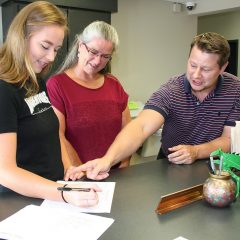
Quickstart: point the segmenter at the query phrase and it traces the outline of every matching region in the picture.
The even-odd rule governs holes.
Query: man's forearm
[[[213,141],[206,143],[194,146],[197,148],[197,159],[199,159],[208,158],[212,152],[220,148],[225,152],[230,152],[231,148],[231,142],[229,137],[220,137],[218,138],[213,140]]]
[[[145,137],[142,130],[140,126],[136,124],[132,124],[133,121],[127,125],[118,135],[113,143],[108,150],[105,156],[108,160],[112,166],[136,152],[139,147],[141,146],[145,139]]]

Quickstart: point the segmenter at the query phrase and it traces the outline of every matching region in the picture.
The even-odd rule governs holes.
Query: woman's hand
[[[85,177],[85,172],[80,170],[79,167],[71,166],[66,170],[66,171],[64,175],[64,180],[67,181],[70,179],[73,180],[77,180],[83,177],[84,175]]]
[[[108,173],[111,167],[111,166],[110,162],[106,159],[104,158],[100,158],[102,159],[97,159],[90,161],[89,161],[86,163],[77,167],[70,168],[66,173],[64,178],[65,180],[66,181],[70,179],[74,181],[78,179],[79,179],[85,175],[87,178],[97,180],[101,180],[107,178],[109,175],[109,173]]]
[[[74,206],[84,207],[89,208],[87,207],[92,207],[98,204],[99,200],[98,193],[102,191],[96,184],[89,184],[89,185],[78,183],[80,184],[76,184],[72,185],[70,184],[65,187],[79,188],[83,188],[85,189],[89,188],[92,190],[88,191],[63,191],[63,196],[66,201],[71,204],[76,205]]]

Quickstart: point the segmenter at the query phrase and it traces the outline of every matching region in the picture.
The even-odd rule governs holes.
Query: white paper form
[[[115,182],[94,182],[96,184],[102,189],[102,192],[98,192],[99,199],[99,203],[95,206],[87,208],[83,208],[79,207],[63,202],[54,201],[48,200],[44,200],[41,206],[44,207],[57,208],[64,209],[70,211],[76,212],[95,213],[110,213],[112,204],[113,196],[115,188]],[[57,181],[60,183],[64,184],[68,184],[74,187],[75,184],[79,186],[79,181],[74,182],[74,181],[69,182],[67,181]],[[84,187],[84,185],[89,186],[89,184],[93,184],[93,182],[84,182],[81,182],[81,187]]]
[[[55,239],[59,240],[74,239],[95,240],[99,238],[110,226],[114,221],[113,219],[87,214],[76,212],[68,212],[57,209],[44,208],[39,206],[32,205],[28,205],[19,211],[8,218],[0,222],[0,239],[5,238],[9,240],[32,240]]]

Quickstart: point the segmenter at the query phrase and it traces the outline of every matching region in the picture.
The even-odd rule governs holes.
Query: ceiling
[[[195,3],[195,7],[191,10],[188,10],[188,14],[193,15],[207,15],[215,13],[225,12],[228,11],[239,10],[240,8],[240,1],[238,0],[163,0],[161,1],[166,1],[174,3],[180,3],[186,6],[187,3],[192,2],[190,3]]]

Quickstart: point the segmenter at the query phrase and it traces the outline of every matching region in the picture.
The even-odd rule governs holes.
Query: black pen
[[[90,192],[91,190],[91,188],[85,188],[71,187],[58,187],[57,190],[62,191],[75,191],[86,192]]]
[[[211,174],[214,174],[214,172],[211,166],[211,164],[209,160],[207,161],[206,161],[209,171]]]

